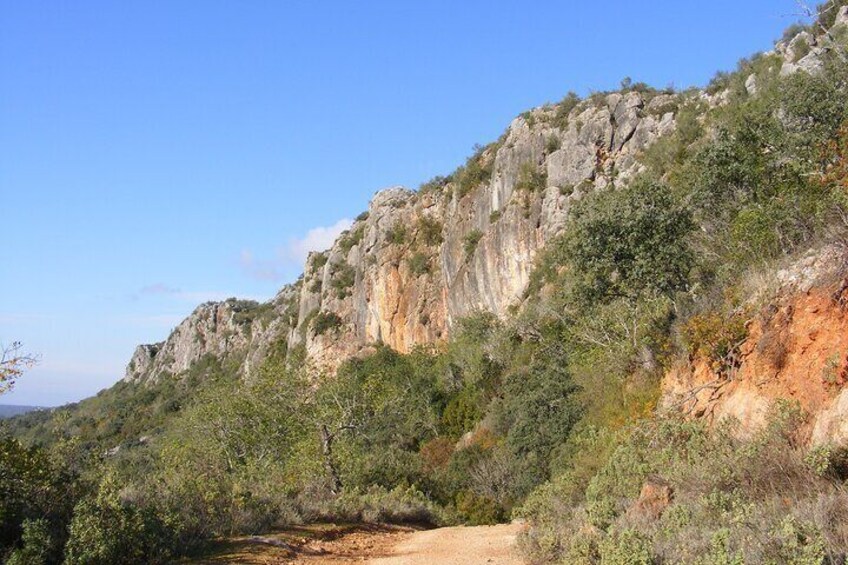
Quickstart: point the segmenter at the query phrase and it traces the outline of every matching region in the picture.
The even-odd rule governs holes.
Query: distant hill
[[[39,407],[33,406],[11,405],[0,405],[0,418],[8,418],[26,413],[35,410],[42,409]]]

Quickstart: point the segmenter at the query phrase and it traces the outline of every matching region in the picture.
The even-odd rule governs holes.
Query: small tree
[[[18,378],[23,374],[24,370],[35,365],[37,361],[37,357],[27,354],[21,353],[22,345],[20,342],[14,342],[9,346],[0,346],[0,382],[0,394],[8,392],[13,388]]]

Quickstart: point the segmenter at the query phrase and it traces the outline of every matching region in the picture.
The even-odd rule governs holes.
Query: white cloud
[[[286,245],[278,250],[276,257],[269,259],[256,258],[250,250],[242,250],[239,261],[242,268],[248,275],[259,280],[272,281],[279,281],[284,278],[286,269],[291,267],[302,268],[310,252],[326,250],[331,247],[340,234],[351,227],[353,221],[345,217],[330,226],[321,226],[310,229],[303,237],[290,239]]]
[[[304,237],[291,239],[284,250],[284,256],[296,262],[300,265],[304,264],[309,253],[313,251],[323,251],[331,247],[338,236],[344,231],[350,228],[353,222],[349,219],[345,218],[340,220],[331,226],[311,228]]]

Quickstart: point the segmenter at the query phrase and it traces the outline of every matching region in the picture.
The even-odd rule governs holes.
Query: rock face
[[[515,118],[499,141],[479,152],[465,167],[486,171],[475,176],[459,170],[453,177],[416,192],[399,187],[382,190],[373,197],[367,210],[326,252],[310,254],[301,281],[284,289],[266,305],[234,300],[201,305],[160,344],[138,346],[127,369],[125,381],[155,380],[164,374],[180,375],[206,355],[234,361],[245,375],[260,362],[264,351],[281,341],[288,350],[300,349],[327,371],[375,343],[383,343],[402,352],[447,338],[455,321],[481,309],[505,316],[510,306],[519,304],[532,272],[535,255],[565,226],[570,205],[588,193],[623,183],[640,171],[639,153],[675,127],[674,113],[684,95],[632,92],[596,96],[578,103],[543,106]]]
[[[180,375],[191,369],[192,365],[207,356],[213,356],[221,360],[236,359],[243,372],[248,373],[266,356],[269,348],[282,341],[287,342],[290,332],[291,306],[296,296],[295,286],[284,288],[272,301],[262,304],[252,301],[230,299],[223,302],[211,302],[203,304],[177,326],[165,341],[151,345],[141,345],[137,347],[127,368],[124,380],[128,382],[156,381],[164,375]]]
[[[303,345],[310,356],[328,366],[372,343],[382,342],[402,352],[447,337],[455,321],[480,309],[504,315],[510,306],[518,304],[527,285],[536,253],[564,227],[570,205],[588,192],[625,181],[641,169],[637,157],[648,145],[674,128],[674,113],[661,111],[667,104],[647,103],[641,94],[632,92],[584,102],[565,115],[555,106],[538,108],[514,120],[499,142],[479,153],[479,165],[491,171],[487,179],[467,187],[460,178],[418,193],[396,187],[379,192],[372,200],[366,217],[360,219],[324,254],[312,256],[307,262],[300,298],[299,321],[289,347]],[[341,322],[330,330],[315,332],[315,316],[337,315]]]
[[[752,313],[748,325],[748,336],[738,349],[738,366],[729,372],[720,375],[708,361],[698,359],[667,374],[663,384],[665,407],[716,422],[729,418],[738,420],[742,434],[752,433],[763,426],[775,401],[782,399],[796,401],[808,416],[807,439],[814,444],[847,442],[848,439],[848,333],[848,250],[835,246],[813,251],[793,265],[777,273],[775,286],[765,298],[766,306]]]

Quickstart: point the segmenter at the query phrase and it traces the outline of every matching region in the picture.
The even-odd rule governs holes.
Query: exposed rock
[[[673,501],[674,491],[670,484],[664,479],[656,475],[652,475],[647,479],[642,488],[639,497],[633,505],[628,509],[627,514],[628,519],[632,521],[643,522],[654,522],[660,518]]]
[[[756,74],[752,73],[746,80],[745,85],[746,90],[749,95],[755,95],[757,92],[757,78]]]
[[[709,362],[697,359],[690,364],[676,367],[667,374],[662,385],[665,407],[714,422],[732,418],[738,421],[740,434],[748,435],[762,428],[775,401],[785,399],[796,401],[810,417],[808,436],[813,443],[840,442],[848,439],[848,425],[844,424],[848,415],[848,397],[844,388],[848,381],[848,314],[840,301],[840,289],[848,288],[836,275],[848,273],[845,267],[845,252],[835,245],[806,254],[792,265],[780,271],[770,292],[776,301],[755,316],[748,327],[749,335],[739,349],[740,364],[730,378],[715,373]]]

